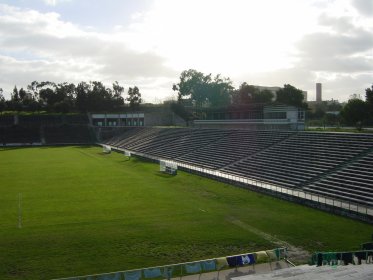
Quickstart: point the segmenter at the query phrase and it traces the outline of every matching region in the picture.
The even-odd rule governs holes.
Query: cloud
[[[43,0],[44,3],[49,6],[56,6],[61,3],[64,2],[69,2],[72,0]]]
[[[352,3],[359,13],[365,16],[372,16],[373,14],[373,2],[369,0],[353,0]]]
[[[62,21],[58,13],[43,13],[33,10],[25,10],[0,4],[0,72],[5,74],[0,77],[0,86],[4,88],[14,86],[14,82],[22,87],[35,80],[41,80],[78,82],[84,80],[99,80],[110,84],[116,80],[123,84],[130,80],[140,81],[149,78],[157,78],[175,76],[176,72],[165,65],[165,59],[152,51],[137,51],[129,47],[124,38],[118,37],[116,33],[110,33],[104,34],[87,30],[71,23]]]
[[[311,71],[306,68],[296,67],[286,69],[282,69],[270,72],[245,74],[240,76],[234,77],[237,82],[241,83],[245,81],[251,84],[273,86],[282,86],[286,83],[294,86],[308,92],[308,100],[312,101],[316,100],[316,89],[315,85],[318,81],[323,84],[323,100],[327,100],[336,99],[342,102],[347,101],[352,94],[356,93],[364,96],[365,92],[365,88],[371,87],[373,83],[372,73],[358,73],[354,74],[348,73],[338,73],[327,71]]]
[[[322,26],[328,27],[335,32],[344,34],[345,33],[349,33],[353,32],[356,28],[352,22],[353,18],[349,16],[334,17],[330,16],[324,13],[318,17],[318,23]]]
[[[116,80],[126,87],[137,85],[147,98],[153,102],[154,96],[168,96],[172,94],[171,85],[176,82],[181,71],[192,68],[206,73],[221,74],[232,79],[238,85],[244,81],[254,84],[280,86],[288,82],[299,88],[313,92],[315,82],[325,82],[325,92],[332,96],[333,89],[327,83],[336,87],[336,95],[345,96],[356,89],[343,83],[343,78],[354,86],[361,82],[361,88],[366,88],[367,76],[373,77],[373,20],[359,14],[357,9],[370,8],[361,1],[349,0],[328,1],[262,0],[258,1],[236,0],[152,0],[145,10],[136,8],[136,4],[111,4],[105,6],[106,12],[117,11],[112,13],[113,17],[105,28],[98,24],[104,15],[97,11],[101,4],[96,4],[94,9],[90,9],[90,5],[85,6],[85,14],[97,20],[96,25],[88,27],[78,24],[80,16],[64,15],[64,9],[42,7],[43,10],[57,10],[62,13],[37,11],[30,6],[26,9],[0,4],[0,87],[25,86],[33,80],[44,80],[78,82],[82,80],[100,80],[108,85]],[[116,10],[132,8],[133,14],[127,11],[125,19],[113,16],[121,13]],[[52,5],[57,5],[64,0],[48,1]],[[338,84],[345,84],[345,90],[341,89]]]
[[[372,78],[372,74],[366,73],[360,73],[353,75],[344,73],[334,74],[331,75],[327,73],[319,73],[318,81],[323,84],[323,100],[329,100],[333,98],[342,101],[347,101],[352,94],[360,94],[364,99],[365,95],[365,89],[372,86],[373,82]]]
[[[357,31],[352,35],[348,35],[324,33],[316,33],[305,36],[298,44],[300,54],[299,55],[299,66],[306,68],[312,71],[325,71],[350,73],[371,71],[373,68],[373,59],[369,54],[373,49],[373,33],[362,31]]]
[[[298,50],[298,66],[317,72],[352,73],[361,73],[372,72],[373,66],[373,58],[371,54],[373,50],[373,32],[365,27],[357,25],[354,18],[345,16],[339,17],[332,17],[322,13],[318,21],[320,25],[326,29],[321,32],[316,32],[305,35],[297,44]]]
[[[364,31],[361,31],[351,35],[336,34],[324,33],[315,33],[304,36],[298,45],[300,51],[307,55],[312,57],[325,56],[329,56],[350,55],[358,53],[365,52],[373,48],[373,33]]]
[[[324,12],[318,19],[322,31],[315,32],[307,34],[297,43],[298,53],[298,60],[295,67],[307,73],[303,74],[313,77],[313,87],[315,82],[319,82],[323,83],[323,100],[329,100],[332,98],[345,101],[354,93],[363,93],[365,88],[372,84],[373,68],[373,32],[369,24],[361,24],[358,17],[352,14],[348,16],[332,16]],[[308,84],[307,90],[314,93],[314,89]],[[310,94],[310,100],[314,99],[313,94]]]
[[[267,71],[263,73],[247,73],[237,77],[240,82],[246,81],[253,84],[265,84],[271,86],[281,86],[285,83],[289,83],[308,92],[309,100],[315,100],[315,83],[319,82],[323,83],[323,96],[324,100],[337,99],[341,101],[346,101],[352,93],[358,93],[363,94],[365,88],[370,86],[373,82],[373,32],[369,25],[364,25],[352,14],[348,16],[344,15],[340,16],[334,16],[326,12],[320,15],[317,21],[319,28],[314,31],[304,35],[296,44],[296,50],[294,53],[294,64],[290,67],[280,69],[273,71]]]
[[[304,4],[300,1],[270,1],[266,0],[256,1],[236,0],[232,1],[212,0],[199,1],[195,0],[182,0],[178,1],[156,0],[151,12],[140,14],[124,32],[129,39],[129,44],[139,49],[153,49],[168,58],[168,64],[179,71],[189,68],[196,68],[206,72],[238,73],[249,69],[259,71],[264,71],[275,68],[288,67],[292,62],[290,57],[293,49],[292,45],[308,27],[309,14]],[[300,13],[289,13],[286,6],[291,4],[294,9],[298,9]]]

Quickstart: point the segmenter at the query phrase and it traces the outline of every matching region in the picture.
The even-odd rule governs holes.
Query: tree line
[[[190,70],[186,70],[181,73],[179,83],[173,85],[172,89],[177,93],[179,103],[187,104],[196,107],[222,107],[230,105],[242,105],[254,103],[271,103],[275,98],[275,96],[273,92],[267,89],[262,90],[252,85],[247,84],[246,82],[242,83],[238,89],[234,88],[230,79],[219,75],[214,77],[210,74],[205,75],[205,74],[191,68]],[[307,105],[304,101],[304,96],[301,90],[289,84],[285,84],[283,88],[280,89],[276,92],[276,101],[280,103],[306,108]]]
[[[16,85],[10,95],[9,101],[4,98],[3,90],[0,87],[0,111],[43,111],[60,113],[79,112],[83,113],[88,112],[113,112],[123,110],[127,100],[128,106],[131,110],[139,110],[139,107],[142,102],[141,94],[139,88],[136,86],[129,88],[126,99],[124,96],[124,88],[117,81],[113,83],[111,88],[107,87],[101,82],[97,81],[85,82],[83,81],[76,85],[72,83],[55,83],[47,81],[43,82],[33,81],[26,89],[22,88],[18,90]]]
[[[128,109],[137,111],[142,101],[140,90],[137,86],[129,87],[126,98],[124,95],[124,88],[115,81],[110,88],[98,81],[82,82],[76,85],[72,83],[65,83],[41,82],[34,81],[25,88],[17,89],[16,85],[10,95],[10,99],[6,100],[0,87],[0,111],[43,111],[60,113],[79,112],[116,112]],[[289,84],[285,85],[275,92],[250,85],[245,82],[240,85],[238,89],[234,88],[231,79],[220,75],[205,74],[193,69],[183,71],[180,75],[178,83],[173,84],[172,89],[177,93],[177,102],[171,103],[171,108],[183,118],[188,119],[191,112],[186,108],[219,107],[225,107],[231,105],[242,105],[258,103],[270,103],[274,101],[284,104],[308,109],[302,91]],[[344,107],[338,104],[334,108],[327,108],[332,111],[340,111],[340,115],[327,115],[322,109],[307,113],[311,119],[332,118],[333,122],[359,126],[366,125],[373,125],[373,86],[366,89],[365,100],[361,99],[358,95],[353,95]]]
[[[352,94],[347,102],[343,104],[338,102],[337,100],[325,101],[315,104],[314,108],[308,112],[307,116],[310,126],[335,126],[337,127],[342,125],[353,126],[360,130],[364,126],[369,126],[373,125],[373,86],[370,88],[365,88],[365,101],[360,94]]]
[[[307,110],[307,116],[313,119],[321,119],[340,124],[357,126],[358,128],[364,125],[373,125],[373,87],[365,89],[365,101],[361,99],[359,95],[352,95],[347,104],[343,106],[337,102],[326,105],[322,103],[317,104],[315,112],[310,111],[306,102],[302,91],[289,84],[286,84],[274,93],[269,90],[256,87],[245,82],[240,85],[238,89],[233,88],[231,79],[218,75],[214,77],[210,74],[206,75],[193,69],[182,71],[178,84],[173,85],[172,89],[177,92],[178,100],[178,104],[173,104],[174,110],[178,112],[182,116],[187,116],[189,112],[184,108],[191,106],[195,108],[208,107],[222,107],[232,105],[241,105],[259,103],[266,103],[277,102],[282,104],[295,106]],[[326,114],[326,110],[340,112],[340,115]]]
[[[356,125],[359,130],[364,125],[373,125],[373,84],[370,88],[365,89],[365,101],[361,99],[359,95],[353,94],[348,101],[346,105],[342,108],[341,112],[341,116],[344,122],[348,125]]]

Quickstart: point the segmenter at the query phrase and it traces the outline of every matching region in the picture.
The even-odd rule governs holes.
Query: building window
[[[305,111],[303,110],[298,110],[298,119],[300,120],[304,120],[305,118]]]

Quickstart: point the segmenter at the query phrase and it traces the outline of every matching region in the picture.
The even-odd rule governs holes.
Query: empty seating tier
[[[367,205],[373,206],[373,152],[370,152],[349,164],[346,165],[340,169],[326,176],[315,182],[304,187],[304,190],[313,193],[328,196],[338,197],[343,200],[354,202]]]
[[[93,140],[91,134],[87,125],[64,125],[60,126],[44,127],[44,133],[46,144],[80,144],[93,143]]]
[[[162,159],[168,159],[187,164],[205,168],[218,170],[225,173],[244,177],[280,186],[300,189],[317,194],[350,201],[355,203],[373,205],[373,189],[372,185],[373,177],[373,134],[333,133],[300,132],[286,131],[262,131],[207,129],[177,128],[130,128],[120,135],[108,140],[104,143],[120,148]]]
[[[41,141],[40,135],[40,131],[38,128],[17,126],[13,125],[15,126],[5,127],[0,127],[0,145],[21,144],[27,144],[40,143]]]

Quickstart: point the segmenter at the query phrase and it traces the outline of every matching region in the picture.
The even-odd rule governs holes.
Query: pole
[[[22,228],[22,195],[23,194],[19,193],[18,198],[18,227],[19,229]]]

